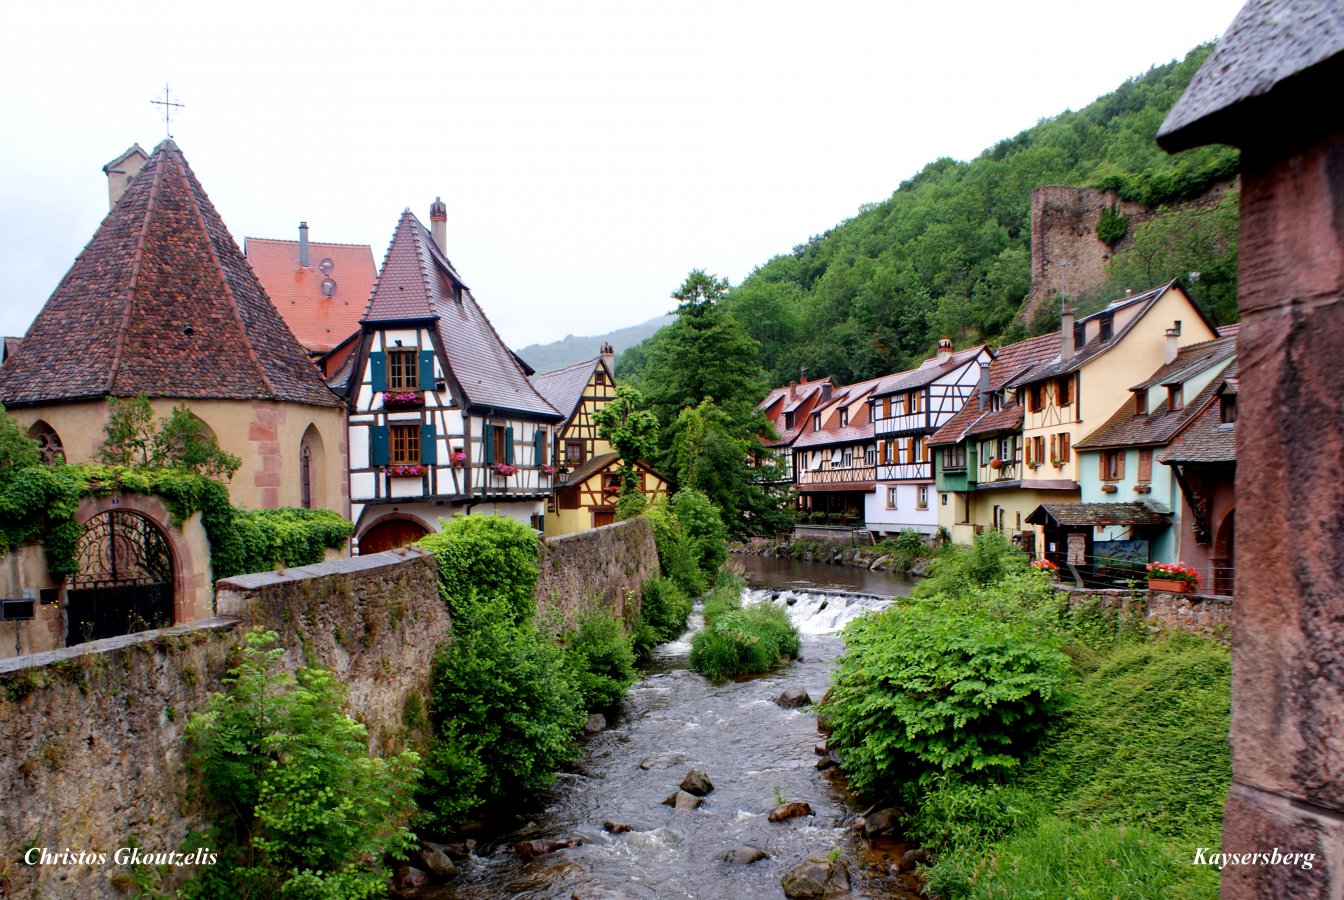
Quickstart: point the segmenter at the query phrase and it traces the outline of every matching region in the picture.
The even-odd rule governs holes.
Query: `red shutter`
[[[1139,451],[1138,464],[1138,481],[1145,483],[1151,481],[1152,471],[1153,451],[1150,449],[1142,449]]]

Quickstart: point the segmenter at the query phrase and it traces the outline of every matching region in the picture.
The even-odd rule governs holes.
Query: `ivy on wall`
[[[39,542],[44,546],[48,569],[53,576],[69,576],[77,571],[75,551],[82,530],[74,515],[84,497],[103,497],[118,491],[159,496],[166,504],[174,525],[178,527],[198,512],[210,543],[214,578],[218,579],[249,572],[266,571],[278,565],[295,566],[321,562],[326,548],[338,548],[347,540],[354,526],[332,511],[303,509],[245,510],[232,507],[226,486],[207,477],[175,469],[149,469],[94,465],[66,465],[58,466],[29,466],[9,473],[0,485],[0,553],[8,553],[24,543]]]

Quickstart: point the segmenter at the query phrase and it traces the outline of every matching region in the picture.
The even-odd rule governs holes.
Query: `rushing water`
[[[770,571],[770,566],[753,565],[746,600],[785,604],[803,635],[802,658],[766,675],[715,685],[687,668],[691,634],[701,624],[697,612],[684,639],[660,646],[648,675],[632,687],[612,727],[589,739],[576,770],[563,774],[535,808],[519,815],[518,826],[481,840],[458,880],[421,894],[432,898],[568,898],[575,896],[649,898],[747,898],[783,896],[779,879],[795,865],[839,848],[851,862],[855,896],[906,897],[902,882],[882,866],[863,866],[864,848],[841,823],[862,810],[816,769],[818,733],[812,711],[781,709],[774,701],[787,688],[802,687],[818,701],[827,689],[832,662],[843,646],[835,631],[856,616],[891,602],[884,597],[908,593],[908,583],[892,577],[867,596],[799,583],[796,563]],[[661,804],[693,766],[707,772],[715,787],[697,810],[677,811]],[[583,844],[531,860],[511,851],[520,840],[578,838]],[[765,818],[778,800],[810,802],[816,815],[772,824]],[[750,865],[732,865],[715,858],[724,851],[745,845],[763,849],[770,857]],[[633,825],[635,830],[613,835],[602,828],[605,821]],[[829,576],[837,567],[815,566]]]

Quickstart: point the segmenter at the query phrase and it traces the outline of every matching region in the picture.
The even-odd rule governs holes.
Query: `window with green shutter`
[[[425,423],[420,426],[420,463],[428,465],[437,464],[436,426],[432,423]]]
[[[373,466],[385,466],[389,464],[389,437],[387,425],[375,425],[370,428],[370,458]]]
[[[512,465],[515,463],[514,445],[514,430],[512,426],[509,426],[504,429],[505,439],[505,463]]]
[[[369,359],[370,377],[372,384],[372,391],[377,392],[387,391],[387,365],[386,354],[382,352],[370,352]]]
[[[433,391],[435,387],[434,366],[434,350],[421,350],[419,354],[419,370],[418,375],[419,389],[423,391]]]

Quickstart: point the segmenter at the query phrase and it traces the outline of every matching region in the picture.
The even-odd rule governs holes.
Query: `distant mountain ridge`
[[[627,348],[641,342],[675,319],[669,315],[664,315],[639,324],[601,334],[586,336],[568,335],[560,340],[544,344],[533,344],[516,351],[519,356],[540,373],[551,371],[596,357],[603,343],[610,343],[618,356]]]

